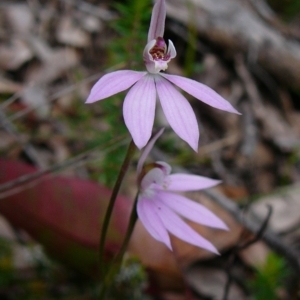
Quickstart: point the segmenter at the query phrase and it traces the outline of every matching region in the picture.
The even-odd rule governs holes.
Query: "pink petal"
[[[178,174],[172,174],[168,176],[169,181],[168,190],[173,191],[192,191],[204,189],[212,187],[220,183],[222,181],[201,176],[188,174],[182,174],[176,173]]]
[[[172,41],[170,40],[168,40],[168,51],[167,53],[170,57],[169,61],[174,58],[176,57],[177,53],[174,45]]]
[[[160,185],[158,186],[162,185],[166,177],[163,171],[159,168],[154,168],[152,169],[146,173],[141,182],[140,186],[142,190],[145,190],[150,187],[151,184]]]
[[[160,76],[155,77],[156,86],[159,98],[165,115],[170,125],[177,135],[184,140],[196,151],[198,150],[199,131],[197,122],[196,117],[191,106],[185,97],[179,93],[176,89],[171,83]]]
[[[154,40],[149,41],[146,45],[143,52],[143,60],[145,64],[146,68],[148,72],[154,74],[159,72],[161,70],[157,69],[156,71],[155,66],[156,66],[154,60],[152,56],[152,54],[150,54],[150,50],[154,47],[156,43],[156,39],[152,39]]]
[[[205,249],[214,253],[218,254],[217,249],[207,240],[201,236],[170,209],[164,204],[158,200],[153,201],[155,204],[156,212],[159,216],[166,229],[171,233],[180,239],[191,244]]]
[[[164,130],[164,128],[163,128],[159,130],[155,135],[149,142],[144,149],[141,155],[137,165],[137,172],[139,175],[141,171],[143,166],[146,159],[153,147],[157,139],[160,137]]]
[[[90,94],[86,102],[86,103],[90,103],[107,98],[113,95],[125,90],[129,88],[134,84],[146,74],[146,72],[140,72],[128,70],[123,70],[114,72],[105,75],[98,80],[91,90]]]
[[[141,182],[140,186],[142,190],[145,190],[150,187],[159,190],[164,189],[166,182],[171,171],[171,166],[164,162],[158,161],[154,163],[157,165],[155,166],[157,167],[153,168],[145,174]]]
[[[148,34],[148,42],[159,37],[163,37],[164,33],[165,24],[166,12],[165,0],[157,0],[153,8],[152,13],[151,21]]]
[[[147,230],[152,236],[154,238],[159,241],[163,242],[168,248],[172,250],[172,247],[170,241],[169,235],[162,222],[156,213],[154,204],[152,200],[140,197],[138,200],[137,207],[137,211],[139,218]]]
[[[159,200],[173,210],[178,214],[187,219],[197,223],[203,225],[219,229],[228,230],[227,225],[218,217],[208,209],[204,206],[185,197],[174,193],[170,193],[161,191],[159,193]]]
[[[149,75],[146,75],[142,78],[130,89],[125,98],[123,106],[123,112],[125,123],[132,136],[133,139],[138,148],[144,147],[150,139],[153,125],[154,121],[155,107],[156,103],[156,93],[154,81],[153,77]]]
[[[183,77],[175,75],[161,74],[161,75],[180,88],[199,100],[209,105],[218,109],[238,114],[240,114],[230,103],[213,90],[207,86],[196,81]]]

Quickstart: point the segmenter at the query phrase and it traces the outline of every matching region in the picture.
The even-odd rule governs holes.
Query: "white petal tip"
[[[96,101],[94,100],[89,97],[88,98],[85,102],[85,104],[91,104],[92,103]]]
[[[214,180],[216,179],[211,179],[211,183],[212,183],[211,187],[213,187],[214,186],[222,183],[222,180],[216,180],[218,179]]]
[[[143,148],[144,148],[148,141],[144,142],[138,142],[134,140],[134,142],[138,149],[141,150]]]
[[[196,146],[190,145],[193,150],[197,153],[198,153],[198,149],[199,151],[198,146],[197,144]]]
[[[148,133],[147,136],[149,137],[146,137],[146,135],[141,137],[141,133],[140,132],[137,136],[136,132],[132,132],[132,131],[131,129],[130,131],[128,127],[129,132],[130,133],[134,143],[135,143],[136,147],[140,150],[146,146],[151,136],[148,136]]]
[[[224,223],[223,222],[223,227],[219,229],[221,229],[225,231],[230,231],[230,228]]]
[[[241,113],[236,110],[235,110],[232,112],[238,115],[242,115],[242,113]]]
[[[217,248],[215,248],[212,244],[212,247],[208,248],[206,248],[207,250],[217,255],[220,255],[219,250],[218,252]]]
[[[225,110],[231,113],[234,113],[238,115],[243,115],[237,110],[230,104],[230,107],[227,109]]]
[[[184,139],[193,150],[194,150],[197,154],[199,150],[198,143],[199,141],[198,138],[196,142],[191,142],[186,139]]]
[[[90,94],[86,101],[85,100],[85,104],[90,104],[101,100],[103,99],[95,97],[95,95]]]
[[[213,246],[215,245],[210,244],[212,245],[206,246],[199,246],[200,248],[205,249],[205,250],[215,254],[218,255],[220,255],[219,251]]]
[[[169,245],[165,243],[164,243],[169,250],[173,252],[173,248],[172,248],[171,244]]]
[[[212,224],[212,226],[207,225],[209,226],[209,227],[220,230],[229,231],[230,231],[229,227],[225,224],[225,222],[218,217],[217,218],[215,221],[215,224]]]

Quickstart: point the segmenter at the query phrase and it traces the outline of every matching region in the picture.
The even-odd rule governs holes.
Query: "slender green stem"
[[[119,172],[118,177],[114,186],[110,200],[108,206],[104,219],[101,232],[99,247],[99,256],[100,274],[102,279],[105,271],[104,262],[104,250],[105,242],[109,224],[116,199],[120,189],[122,182],[127,171],[131,160],[133,156],[136,149],[136,147],[133,141],[131,140],[124,160]]]
[[[121,264],[124,254],[126,250],[136,223],[138,217],[137,215],[137,211],[136,207],[137,207],[138,194],[137,194],[134,201],[133,207],[131,213],[129,222],[126,234],[121,247],[115,258],[113,262],[114,263],[118,265]]]
[[[138,219],[136,207],[137,207],[138,193],[137,194],[135,198],[128,225],[126,234],[123,241],[122,245],[119,251],[113,260],[111,264],[110,268],[103,279],[103,282],[100,291],[99,298],[100,300],[104,300],[110,283],[113,281],[113,277],[117,274],[120,268],[122,261],[124,255],[127,248],[133,231],[137,220]]]

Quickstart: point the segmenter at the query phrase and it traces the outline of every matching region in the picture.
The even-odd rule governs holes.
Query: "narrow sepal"
[[[148,42],[159,37],[163,37],[164,33],[165,26],[166,10],[165,0],[157,0],[154,6],[152,11],[152,15],[148,34]]]
[[[172,250],[172,247],[170,241],[169,235],[162,222],[156,212],[156,209],[152,200],[153,199],[140,198],[138,200],[137,207],[137,211],[139,218],[147,230],[151,235],[154,238],[159,241],[163,242],[168,248]]]
[[[176,89],[169,81],[165,79],[160,76],[156,76],[155,79],[157,91],[163,110],[167,120],[172,128],[180,138],[184,140],[196,151],[198,150],[199,130],[197,122],[196,117],[191,106],[186,98],[179,92]]]
[[[201,204],[193,201],[181,195],[173,193],[168,192],[160,191],[159,196],[160,201],[162,202],[178,214],[187,219],[196,223],[214,228],[225,230],[229,230],[228,229],[227,225],[218,217],[207,208]]]
[[[142,148],[146,145],[150,138],[154,121],[155,110],[156,100],[156,93],[154,81],[153,77],[151,75],[147,75],[143,77],[130,89],[125,98],[123,106],[123,114],[125,123],[128,129],[132,136],[133,140],[138,148]]]
[[[180,76],[174,75],[164,74],[160,74],[165,78],[177,86],[197,99],[215,108],[233,113],[240,114],[230,103],[212,89],[209,87],[194,80]]]
[[[159,201],[153,201],[155,205],[157,214],[159,215],[161,221],[166,229],[175,236],[182,240],[187,242],[191,244],[207,250],[216,254],[219,254],[217,249],[215,248],[213,244],[201,236],[193,229],[187,224],[175,213],[163,203]]]
[[[178,173],[176,174],[171,174],[169,177],[170,183],[169,181],[168,190],[173,191],[194,191],[209,188],[214,186],[220,183],[221,181],[197,175],[189,174],[184,174]]]
[[[85,103],[92,103],[109,97],[113,95],[128,89],[139,80],[147,73],[145,72],[140,72],[128,70],[123,70],[110,73],[103,76],[96,82],[91,91]]]

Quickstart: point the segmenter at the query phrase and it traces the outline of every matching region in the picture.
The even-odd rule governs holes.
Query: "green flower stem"
[[[112,262],[110,268],[106,274],[101,287],[99,297],[100,300],[104,300],[106,295],[106,293],[110,283],[112,282],[114,277],[118,272],[120,268],[123,258],[124,255],[127,248],[133,231],[137,220],[138,219],[136,207],[137,207],[138,196],[138,192],[137,194],[134,201],[134,202],[130,217],[128,226],[126,234],[121,247],[119,251]]]
[[[101,233],[99,247],[99,258],[100,270],[100,274],[102,278],[105,272],[104,263],[104,252],[105,242],[109,224],[116,199],[120,189],[122,182],[130,164],[132,158],[135,152],[136,148],[136,147],[133,141],[131,140],[124,160],[119,172],[118,177],[114,186],[110,200],[108,206],[103,223]]]
[[[112,266],[116,263],[118,267],[122,262],[123,257],[127,248],[138,217],[137,212],[137,207],[138,193],[135,198],[129,221],[129,222],[126,234],[121,247],[115,258],[114,258]]]

